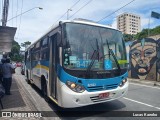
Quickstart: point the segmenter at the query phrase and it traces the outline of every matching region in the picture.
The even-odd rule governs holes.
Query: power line
[[[66,11],[61,17],[56,20],[56,22],[54,22],[54,24],[58,21],[63,17],[64,17],[65,13],[66,15],[67,13]],[[77,4],[81,1],[79,0],[68,9],[71,9]]]
[[[17,1],[17,6],[16,15],[17,17],[18,12],[18,6],[19,8],[18,0]],[[17,26],[17,18],[16,19],[16,28]]]
[[[13,0],[12,1],[12,18],[13,16]],[[12,22],[12,27],[13,25],[13,20]]]
[[[89,1],[83,6],[79,9],[73,14],[71,14],[73,15],[68,18],[70,18],[74,16],[76,14],[82,9],[86,6],[91,2],[94,0],[91,0]]]
[[[23,4],[23,0],[22,1],[21,11],[20,15],[21,13],[20,17],[20,21],[18,29],[17,39],[19,37],[19,33],[21,25],[21,20],[22,14]]]
[[[69,8],[71,9],[77,4],[79,4],[77,3],[81,1],[79,0]]]
[[[115,13],[121,9],[125,7],[135,1],[136,0],[133,0],[131,1],[118,9],[115,11],[109,14],[98,21],[96,22],[98,23],[103,20]]]

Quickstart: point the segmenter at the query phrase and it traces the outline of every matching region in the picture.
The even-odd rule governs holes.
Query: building
[[[117,17],[117,28],[121,31],[126,34],[132,34],[130,35],[136,34],[141,31],[141,19],[139,15],[137,15],[129,13],[124,13],[118,16]]]

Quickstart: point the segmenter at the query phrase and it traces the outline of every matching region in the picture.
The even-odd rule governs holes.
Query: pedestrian
[[[10,65],[10,60],[11,59],[7,58],[2,66],[3,76],[3,83],[5,90],[5,94],[7,95],[11,95],[10,90],[12,82],[12,71],[15,69],[13,65],[11,63]]]
[[[2,71],[2,66],[3,64],[0,60],[0,83],[2,83],[3,74]]]

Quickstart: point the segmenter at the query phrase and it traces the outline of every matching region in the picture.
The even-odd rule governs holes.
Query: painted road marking
[[[149,86],[147,85],[143,85],[135,83],[128,83],[130,84],[142,86],[153,88],[158,89],[160,89],[160,88],[156,87]]]
[[[159,110],[160,110],[160,108],[158,107],[156,107],[152,105],[145,103],[134,100],[129,98],[123,97],[124,99],[134,102],[144,105],[148,106],[149,107],[155,108]]]

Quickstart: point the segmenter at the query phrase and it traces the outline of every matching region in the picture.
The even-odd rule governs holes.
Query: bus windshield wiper
[[[118,70],[122,71],[121,70],[121,69],[117,59],[112,49],[109,49],[109,51],[113,57],[115,61],[118,68]]]
[[[90,64],[88,65],[87,69],[87,73],[90,71],[95,61],[95,57],[94,59],[95,54],[99,54],[98,53],[97,49],[96,51],[95,49],[90,59],[92,60]],[[96,56],[97,56],[98,55],[96,55]]]
[[[95,59],[98,57],[98,61],[99,61],[99,46],[98,46],[98,40],[96,39],[96,47],[97,47],[97,50],[94,50],[94,51],[90,59],[92,60],[91,63],[88,65],[88,67],[87,67],[87,74],[90,71],[95,61]],[[96,56],[95,55],[96,55]],[[95,57],[94,57],[95,56]]]
[[[109,56],[110,56],[110,52],[113,57],[115,61],[119,71],[120,71],[121,74],[121,69],[117,59],[112,49],[110,49],[109,44],[107,38],[106,40],[109,52]],[[105,58],[105,55],[104,56]]]

